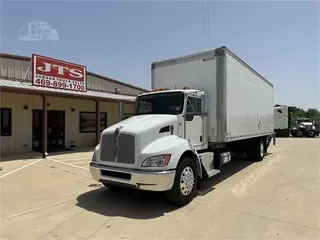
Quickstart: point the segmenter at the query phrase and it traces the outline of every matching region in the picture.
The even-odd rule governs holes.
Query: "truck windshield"
[[[136,115],[149,114],[164,114],[177,115],[181,113],[183,109],[184,98],[184,94],[180,92],[175,92],[171,93],[160,93],[143,96],[141,96],[137,98]]]

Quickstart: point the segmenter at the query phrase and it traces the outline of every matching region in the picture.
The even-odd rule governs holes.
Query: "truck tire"
[[[316,132],[313,130],[311,130],[306,133],[306,137],[310,138],[314,138],[316,136]]]
[[[196,194],[196,190],[197,184],[198,179],[197,174],[195,162],[190,158],[188,157],[184,157],[179,164],[177,168],[173,186],[171,190],[169,190],[166,194],[167,199],[172,203],[179,206],[184,206],[188,204],[192,201]]]
[[[295,137],[303,137],[303,135],[304,135],[302,130],[297,130],[295,133]]]
[[[261,139],[254,142],[251,149],[250,149],[246,152],[247,158],[251,161],[257,161],[255,162],[261,161],[263,160],[266,153],[265,147],[266,147],[264,142],[263,139]]]

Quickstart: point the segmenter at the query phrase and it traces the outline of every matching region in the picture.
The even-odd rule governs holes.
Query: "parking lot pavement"
[[[319,175],[320,163],[320,139],[277,139],[277,145],[270,148],[269,154],[263,162],[253,163],[243,160],[232,160],[220,174],[209,180],[204,181],[198,197],[186,207],[176,208],[165,201],[162,194],[133,191],[112,191],[104,188],[91,179],[88,168],[92,152],[86,152],[52,156],[45,160],[31,159],[25,164],[34,163],[17,171],[22,166],[13,161],[7,162],[5,168],[10,168],[12,173],[1,178],[1,223],[0,240],[23,239],[67,239],[108,239],[113,240],[124,239],[128,240],[159,239],[205,239],[233,240],[238,239],[281,239],[311,240],[320,239],[320,225],[319,218],[320,208]]]
[[[53,156],[49,156],[48,159],[52,161],[57,163],[66,165],[68,166],[86,170],[89,170],[89,163],[90,163],[93,152],[94,151],[87,151],[89,152],[73,153],[65,154]]]

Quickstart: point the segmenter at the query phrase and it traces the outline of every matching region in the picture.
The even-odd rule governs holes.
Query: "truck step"
[[[207,173],[209,178],[220,173],[220,169],[213,169],[208,172]]]

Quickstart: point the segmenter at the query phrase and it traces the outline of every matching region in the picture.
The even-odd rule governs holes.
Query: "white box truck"
[[[152,87],[156,90],[139,95],[136,100],[136,115],[107,128],[101,134],[100,143],[95,149],[90,166],[90,171],[93,178],[109,188],[122,187],[132,187],[140,190],[155,191],[164,191],[171,202],[178,205],[187,205],[195,196],[201,179],[211,177],[219,173],[222,166],[228,163],[231,159],[231,153],[245,153],[250,160],[257,161],[263,160],[271,140],[274,136],[273,115],[273,85],[264,78],[233,53],[225,47],[215,49],[152,63]]]

